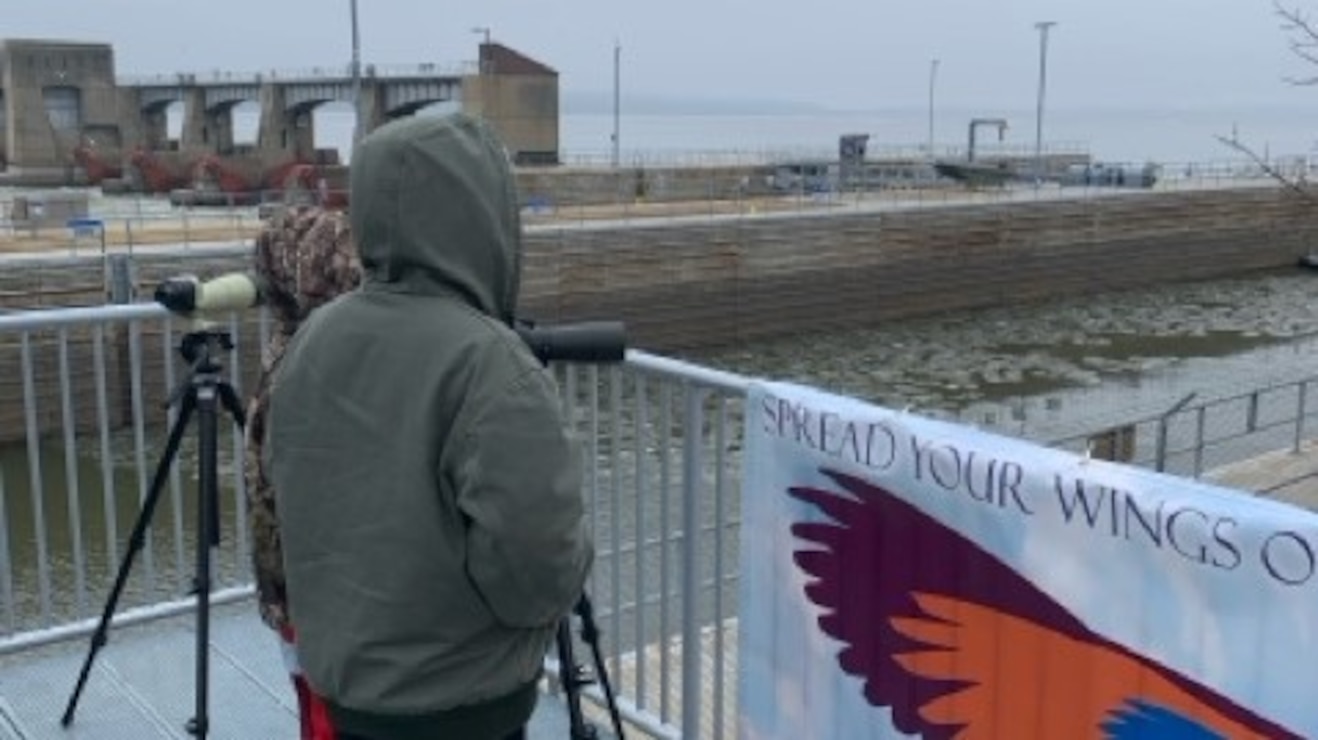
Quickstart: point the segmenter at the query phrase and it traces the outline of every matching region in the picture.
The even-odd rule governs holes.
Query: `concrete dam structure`
[[[337,151],[316,148],[313,111],[327,102],[356,103],[363,132],[436,103],[452,103],[491,122],[519,164],[553,164],[559,159],[559,100],[557,71],[506,46],[488,41],[479,45],[478,61],[446,67],[430,63],[385,69],[366,64],[355,77],[348,68],[245,75],[225,72],[169,74],[125,81],[116,76],[113,48],[107,44],[40,40],[4,40],[0,48],[0,181],[26,185],[97,185],[148,192],[164,192],[191,186],[228,193],[283,189],[289,177],[324,177],[323,169],[340,164]],[[234,138],[233,109],[244,102],[261,106],[256,143],[239,145]],[[177,103],[184,109],[181,136],[170,139],[167,110]]]

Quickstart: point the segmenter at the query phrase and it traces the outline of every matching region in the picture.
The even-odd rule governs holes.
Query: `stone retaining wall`
[[[1127,193],[1083,199],[933,207],[869,213],[854,210],[528,230],[523,274],[523,315],[544,323],[616,318],[627,322],[631,346],[662,353],[757,341],[778,336],[850,328],[940,312],[1006,305],[1067,295],[1106,292],[1164,282],[1228,276],[1293,264],[1308,248],[1317,224],[1303,200],[1276,187],[1169,193]],[[5,269],[0,275],[0,307],[100,304],[106,299],[100,258],[77,261],[65,258]],[[154,420],[166,393],[165,363],[182,364],[156,326],[141,331],[141,366],[133,373],[127,330],[108,326],[104,345],[111,426],[131,419],[133,378],[141,378],[142,400]],[[239,248],[179,255],[136,255],[135,280],[142,300],[162,277],[186,271],[208,276],[247,266],[247,250]],[[47,432],[60,428],[59,342],[54,332],[36,332],[29,337],[36,424]],[[26,423],[20,338],[0,335],[0,442],[23,438]],[[81,429],[96,423],[93,345],[88,329],[69,332],[70,391]],[[239,361],[226,363],[243,390],[251,388],[259,362],[260,332],[255,313],[238,327]]]

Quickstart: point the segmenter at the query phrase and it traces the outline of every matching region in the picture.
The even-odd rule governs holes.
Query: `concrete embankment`
[[[1303,200],[1280,188],[1257,186],[1199,191],[1125,193],[1089,198],[1033,198],[1013,202],[949,204],[932,207],[819,208],[809,213],[779,213],[528,228],[523,280],[523,314],[543,323],[612,318],[626,321],[633,346],[661,352],[743,343],[785,335],[853,327],[945,311],[1006,305],[1058,296],[1110,291],[1170,281],[1228,276],[1290,264],[1304,251],[1315,224]],[[0,272],[0,304],[10,307],[103,302],[103,263],[98,259],[15,263]],[[247,266],[247,250],[239,247],[186,254],[155,252],[134,255],[135,280],[143,299],[161,277],[185,271],[206,275]],[[40,428],[59,428],[58,337],[44,333],[31,336],[28,352]],[[17,337],[0,337],[0,427],[11,440],[24,425],[22,356]],[[127,333],[109,329],[104,350],[110,378],[111,425],[129,417],[133,371]],[[144,350],[139,370],[146,404],[162,401],[167,386],[162,367],[172,355],[163,337],[145,331],[137,339]],[[76,407],[92,408],[94,359],[89,331],[70,332],[68,356]],[[238,378],[249,388],[260,352],[254,318],[241,324]]]
[[[527,311],[549,321],[617,316],[627,321],[639,345],[661,351],[741,343],[776,336],[860,326],[939,312],[1015,304],[1065,295],[1104,292],[1170,281],[1228,276],[1295,263],[1316,223],[1302,200],[1278,188],[1214,190],[900,209],[713,219],[640,228],[623,225],[541,232],[529,239],[524,297]]]

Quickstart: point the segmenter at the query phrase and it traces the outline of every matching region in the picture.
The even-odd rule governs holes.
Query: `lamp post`
[[[498,95],[496,91],[492,89],[492,81],[497,78],[489,76],[491,72],[492,62],[488,55],[490,51],[488,47],[491,42],[491,29],[487,26],[474,26],[470,30],[473,34],[482,35],[483,41],[478,51],[478,72],[480,76],[480,97],[481,103],[480,114],[483,119],[491,121],[497,117],[494,113]]]
[[[615,169],[620,166],[620,64],[621,46],[615,39],[613,54],[613,120],[612,143],[612,165]]]
[[[472,33],[482,35],[483,39],[482,49],[478,52],[479,64],[479,70],[482,74],[486,72],[485,52],[484,47],[491,43],[491,28],[483,26],[477,26],[470,29]]]
[[[355,146],[362,136],[361,89],[360,43],[357,6],[357,0],[350,0],[352,59],[351,64],[352,92],[354,116],[353,142]]]
[[[933,59],[930,64],[929,81],[928,108],[928,135],[927,152],[930,160],[934,159],[934,148],[935,130],[934,126],[935,114],[934,99],[936,78],[938,69],[940,63],[938,59]]]
[[[1035,27],[1040,32],[1039,69],[1036,121],[1035,166],[1035,183],[1036,187],[1040,184],[1043,172],[1043,154],[1042,147],[1044,104],[1047,70],[1047,58],[1048,38],[1050,29],[1057,24],[1053,21],[1036,22]]]

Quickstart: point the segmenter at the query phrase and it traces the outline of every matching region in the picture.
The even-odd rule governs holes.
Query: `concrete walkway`
[[[110,630],[108,643],[99,651],[76,709],[73,723],[67,729],[59,724],[89,648],[89,637],[70,640],[0,656],[0,740],[148,740],[154,738],[188,739],[185,725],[195,712],[195,618],[190,614]],[[208,680],[210,686],[208,711],[211,740],[296,740],[298,733],[295,698],[277,645],[258,619],[250,600],[212,607]],[[569,721],[563,695],[543,693],[528,729],[529,738],[569,738]],[[614,737],[606,722],[595,722],[601,740]],[[590,716],[600,716],[587,701]],[[629,729],[628,736],[641,736]]]
[[[1204,480],[1294,504],[1318,512],[1318,440],[1311,440],[1301,445],[1298,452],[1283,450],[1265,454],[1255,458],[1226,466],[1210,472],[1204,476]]]

